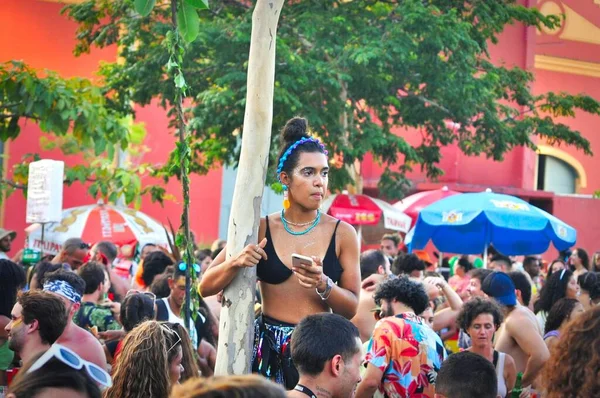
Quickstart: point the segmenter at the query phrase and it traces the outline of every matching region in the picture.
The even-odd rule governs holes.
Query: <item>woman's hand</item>
[[[298,266],[293,266],[292,270],[296,275],[301,286],[308,289],[313,289],[317,288],[320,291],[324,291],[326,287],[326,283],[323,272],[322,261],[319,257],[312,256],[313,263],[311,265],[301,264]]]
[[[266,237],[257,245],[255,244],[247,245],[238,256],[234,259],[232,263],[234,267],[239,268],[248,267],[252,267],[257,265],[261,258],[267,260],[268,258],[264,248],[267,242]]]

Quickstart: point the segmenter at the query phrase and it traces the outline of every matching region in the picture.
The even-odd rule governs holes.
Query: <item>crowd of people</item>
[[[490,248],[488,259],[471,255],[437,258],[422,250],[408,254],[399,235],[384,235],[379,248],[361,252],[354,227],[319,211],[327,188],[329,165],[326,148],[309,134],[306,120],[294,117],[283,128],[277,176],[284,189],[283,209],[260,220],[257,244],[248,244],[241,252],[229,256],[226,242],[216,241],[211,249],[196,251],[197,263],[189,269],[198,274],[199,305],[188,325],[181,316],[186,296],[185,276],[188,267],[165,248],[149,243],[137,246],[137,258],[126,269],[118,262],[119,248],[109,240],[90,244],[75,236],[67,240],[58,254],[31,265],[24,265],[18,255],[9,259],[14,232],[0,229],[0,385],[4,396],[14,398],[69,396],[114,398],[159,397],[390,397],[469,398],[524,397],[592,397],[600,395],[600,254],[590,260],[584,248],[574,248],[546,265],[539,256],[507,257]],[[254,375],[214,376],[221,304],[233,299],[225,289],[242,268],[255,267],[258,279],[251,369]]]

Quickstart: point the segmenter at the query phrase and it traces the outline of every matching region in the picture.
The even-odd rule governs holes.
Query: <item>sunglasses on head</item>
[[[180,335],[166,323],[161,323],[161,328],[166,332],[170,333],[174,333],[176,337],[176,340],[167,351],[167,353],[168,353],[182,341]]]
[[[178,264],[178,267],[180,271],[186,271],[187,267],[187,264],[184,262],[182,262]],[[200,273],[200,266],[197,264],[193,264],[193,269],[197,274]]]
[[[33,372],[41,368],[54,357],[66,365],[77,370],[85,369],[89,377],[99,384],[105,387],[112,387],[112,381],[110,375],[103,369],[97,365],[84,360],[78,355],[67,347],[55,343],[30,367],[27,373]]]

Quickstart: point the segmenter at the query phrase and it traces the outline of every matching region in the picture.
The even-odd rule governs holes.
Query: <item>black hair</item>
[[[360,255],[360,261],[361,281],[372,275],[378,273],[379,266],[384,267],[386,259],[384,254],[379,250],[367,250]]]
[[[579,275],[577,280],[578,284],[582,290],[586,292],[592,296],[593,293],[600,289],[600,274],[591,271],[583,274]]]
[[[562,298],[553,305],[546,318],[544,333],[547,333],[551,331],[558,330],[564,322],[568,320],[571,313],[577,304],[580,304],[579,300],[576,299]]]
[[[473,279],[478,279],[482,284],[485,279],[485,278],[494,272],[493,270],[482,268],[474,268],[476,269],[472,269],[469,273],[470,278]]]
[[[395,300],[413,309],[416,314],[421,314],[429,306],[429,298],[422,284],[411,280],[405,276],[400,276],[400,277],[387,280],[379,284],[373,298],[377,305],[381,305],[381,300],[386,300],[390,301]]]
[[[331,313],[321,313],[308,316],[301,321],[295,329],[291,338],[291,357],[300,374],[315,376],[319,375],[323,370],[326,362],[337,355],[341,355],[344,361],[348,362],[360,349],[358,341],[360,335],[357,327],[344,317]]]
[[[281,132],[281,150],[277,161],[277,165],[285,153],[294,143],[301,139],[311,137],[308,133],[308,124],[306,119],[301,117],[295,117],[287,121]],[[298,163],[301,153],[325,153],[325,152],[321,145],[315,142],[309,141],[297,147],[289,154],[283,163],[282,172],[285,172],[290,177],[292,176],[292,172]]]
[[[210,257],[212,260],[211,253],[210,249],[200,249],[195,251],[194,255],[196,259],[199,263],[203,261],[206,257]]]
[[[512,260],[508,257],[499,253],[491,258],[490,262],[500,262],[505,264],[508,270],[509,269],[512,267]]]
[[[41,284],[44,279],[46,274],[57,270],[62,268],[62,264],[55,264],[48,261],[41,261],[35,265],[35,267],[32,273],[32,278],[35,277],[40,285],[39,287],[41,290]]]
[[[489,245],[488,248],[487,252],[488,256],[493,257],[499,254],[500,254],[495,248],[493,245]],[[483,257],[483,252],[482,255]]]
[[[140,293],[136,293],[125,297],[121,305],[120,314],[120,319],[124,329],[128,332],[134,329],[138,325],[147,320],[153,320],[155,316],[155,304],[153,299],[147,295]]]
[[[568,267],[565,261],[560,258],[557,258],[550,263],[547,269],[546,280],[549,280],[551,276],[553,273],[553,265],[558,262],[562,263],[565,268],[567,268]]]
[[[56,358],[52,358],[41,368],[29,373],[23,368],[10,386],[8,393],[13,394],[18,398],[35,398],[44,390],[50,388],[56,388],[76,391],[84,394],[89,398],[101,398],[101,391],[96,382],[88,376],[85,367],[80,370],[75,369],[65,364]],[[28,363],[31,364],[40,357],[44,353],[39,353]]]
[[[535,263],[536,264],[539,262],[538,258],[533,256],[526,256],[523,261],[523,267],[526,268],[527,266]]]
[[[461,266],[465,271],[465,273],[467,273],[474,268],[473,264],[469,261],[468,256],[461,256],[458,260],[457,265]]]
[[[44,279],[43,283],[57,281],[63,281],[68,283],[79,295],[83,295],[85,290],[86,285],[84,280],[74,272],[65,270],[61,268],[53,272],[47,273]]]
[[[46,344],[52,345],[62,334],[68,322],[68,318],[63,301],[58,297],[48,292],[38,290],[34,290],[23,293],[17,300],[22,307],[22,315],[24,324],[31,324],[34,320],[38,320],[38,329],[41,341]]]
[[[109,241],[103,241],[96,243],[96,249],[102,253],[108,260],[109,264],[112,264],[115,259],[116,259],[118,254],[118,250],[117,246],[113,243]]]
[[[577,251],[577,255],[581,260],[581,262],[583,266],[586,270],[589,270],[590,269],[590,265],[589,256],[587,252],[582,248],[576,248],[575,250]]]
[[[145,258],[143,262],[143,266],[142,279],[146,286],[150,286],[157,275],[164,273],[167,267],[174,264],[174,262],[168,255],[161,251],[155,251],[148,254]]]
[[[84,294],[90,294],[94,293],[105,280],[105,276],[106,268],[101,264],[93,261],[84,264],[77,270],[77,274],[83,279],[85,283],[85,287]]]
[[[515,286],[515,288],[521,292],[521,297],[523,301],[523,306],[529,306],[531,298],[532,292],[532,287],[530,282],[526,275],[522,272],[518,271],[515,271],[507,273],[513,282]]]
[[[596,277],[597,282],[592,289],[588,291],[591,300],[592,300],[596,305],[599,298],[600,300],[600,273],[598,272],[592,272]],[[591,272],[586,273],[587,274]]]
[[[467,331],[477,316],[484,314],[488,314],[492,315],[495,327],[498,329],[503,321],[503,315],[502,310],[498,304],[493,300],[487,299],[480,297],[474,297],[463,304],[463,306],[457,317],[457,323],[463,331],[467,332]]]
[[[488,360],[482,356],[468,351],[463,351],[449,356],[442,364],[440,369],[437,375],[435,389],[438,394],[442,394],[450,398],[496,398],[498,391],[498,385],[496,370],[493,364]]]
[[[0,315],[10,318],[12,309],[16,302],[18,290],[25,285],[26,277],[25,272],[22,267],[11,261],[6,259],[0,259]]]
[[[392,266],[392,272],[396,275],[403,275],[401,274],[410,275],[414,271],[424,271],[426,267],[425,262],[420,259],[414,254],[399,254],[394,260]]]
[[[566,296],[566,292],[569,281],[573,274],[572,270],[565,269],[560,272],[555,273],[549,278],[546,281],[539,293],[539,298],[534,305],[534,311],[536,314],[541,311],[549,312],[552,307],[557,301]]]
[[[158,299],[168,297],[171,293],[168,281],[170,277],[168,274],[165,274],[160,276],[154,280],[150,287],[151,292],[155,294]]]
[[[401,239],[399,235],[394,233],[395,234],[384,234],[382,238],[381,237],[382,242],[384,240],[389,240],[393,241],[396,246],[400,245]]]

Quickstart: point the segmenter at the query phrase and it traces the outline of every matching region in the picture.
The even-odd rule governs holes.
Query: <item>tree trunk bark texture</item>
[[[258,0],[253,13],[251,41],[249,56],[246,105],[243,130],[241,151],[228,230],[227,245],[227,258],[237,255],[247,244],[257,244],[261,203],[267,171],[272,123],[275,64],[276,36],[278,22],[284,0]],[[216,375],[237,375],[250,373],[253,344],[256,267],[241,269],[236,277],[224,291],[220,321],[218,352],[215,371]]]

